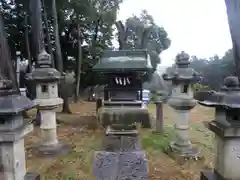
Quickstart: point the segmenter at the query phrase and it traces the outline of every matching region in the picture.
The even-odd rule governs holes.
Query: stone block
[[[101,151],[99,151],[95,153],[93,168],[93,172],[96,178],[96,180],[147,180],[148,178],[148,166],[146,157],[144,152],[140,151],[136,152],[123,152],[117,153]]]
[[[113,135],[109,136],[105,136],[103,145],[104,150],[114,152],[125,152],[140,151],[141,146],[140,145],[140,140],[138,136],[116,136]]]

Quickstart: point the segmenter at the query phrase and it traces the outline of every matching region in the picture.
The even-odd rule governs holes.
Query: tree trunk
[[[56,0],[52,0],[52,12],[53,18],[54,34],[55,38],[56,56],[56,67],[58,71],[62,74],[63,74],[63,64],[61,48],[60,42],[59,31],[58,22],[56,6]],[[60,95],[63,99],[63,107],[62,112],[70,113],[71,112],[69,106],[68,97],[67,93],[62,93],[64,88],[68,88],[64,86],[66,84],[61,81],[59,88],[60,88]]]
[[[28,73],[31,73],[32,71],[32,59],[30,51],[29,41],[29,37],[28,22],[28,17],[29,16],[25,15],[25,23],[24,21],[25,25],[25,34],[26,48],[27,52],[28,64]]]
[[[82,37],[80,27],[78,24],[78,30],[77,28],[78,33],[78,37],[77,35],[78,41],[78,53],[77,64],[76,77],[76,81],[75,96],[75,101],[76,103],[79,99],[79,92],[80,86],[81,76],[82,60]]]
[[[120,21],[116,22],[115,24],[118,31],[118,38],[119,46],[119,50],[125,49],[127,48],[126,45],[126,41],[127,35],[126,31],[127,31],[124,26],[122,22]]]
[[[58,71],[62,74],[63,72],[63,63],[61,49],[59,34],[58,20],[57,16],[56,5],[56,0],[52,0],[52,9],[53,21],[54,31],[55,39],[56,55],[56,63],[57,61],[56,66]]]
[[[52,64],[52,68],[55,68],[55,63],[53,53],[52,47],[50,34],[49,29],[49,25],[47,15],[47,11],[45,5],[44,0],[42,0],[42,4],[44,21],[46,28],[47,38],[47,42],[48,52],[51,56]]]
[[[228,21],[230,32],[231,37],[233,46],[233,52],[235,67],[235,75],[238,76],[239,81],[240,79],[240,37],[239,33],[240,29],[240,24],[239,20],[240,16],[240,3],[238,0],[234,0],[228,1],[230,0],[225,0],[225,2],[227,13]]]

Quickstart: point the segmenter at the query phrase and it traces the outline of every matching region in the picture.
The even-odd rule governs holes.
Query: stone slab
[[[103,146],[104,150],[114,152],[125,152],[140,151],[141,147],[140,142],[140,140],[138,136],[106,136],[103,141]]]
[[[63,142],[58,142],[58,144],[53,146],[42,146],[42,145],[36,150],[38,150],[37,155],[41,157],[55,157],[61,155],[67,154],[70,150],[71,149],[70,145],[67,144]]]
[[[204,170],[204,171],[200,173],[200,180],[225,180],[225,179],[217,175],[214,171],[210,170]]]
[[[39,174],[31,173],[27,173],[24,178],[24,180],[40,180],[40,175]]]
[[[93,167],[93,171],[94,175],[96,178],[96,180],[147,180],[148,178],[148,165],[146,157],[144,152],[140,151],[136,152],[125,152],[117,153],[102,151],[96,151],[95,154]]]

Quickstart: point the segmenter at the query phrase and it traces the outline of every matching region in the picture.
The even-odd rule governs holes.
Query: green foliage
[[[90,75],[92,66],[97,62],[97,58],[100,56],[104,49],[112,49],[113,27],[116,20],[117,11],[122,0],[73,0],[69,1],[63,0],[57,0],[56,3],[58,19],[60,39],[63,59],[64,72],[69,69],[75,70],[76,66],[76,60],[78,56],[78,48],[77,41],[78,35],[77,26],[80,25],[80,30],[82,34],[82,42],[86,42],[82,49],[83,53],[82,75],[81,73],[82,84],[86,85],[96,84],[97,80],[94,75]],[[20,0],[12,1],[0,0],[0,4],[4,14],[4,20],[10,48],[13,60],[16,51],[21,51],[23,57],[27,58],[26,44],[24,31],[25,25],[24,19],[27,14],[28,16],[28,27],[30,32],[29,36],[30,40],[31,53],[34,58],[35,55],[34,48],[35,44],[32,41],[29,7],[29,0]],[[42,0],[44,2],[48,20],[50,36],[52,43],[53,52],[55,58],[56,50],[54,44],[54,42],[52,8],[52,0]],[[44,22],[43,23],[46,45],[47,47],[46,28]],[[70,61],[68,57],[74,57]]]
[[[194,69],[199,73],[201,74],[203,78],[200,83],[205,86],[206,85],[210,88],[216,90],[217,90],[221,87],[224,78],[233,74],[235,67],[234,68],[233,54],[232,50],[228,50],[223,57],[219,58],[216,54],[215,56],[208,59],[200,59],[195,56],[191,56],[191,62],[190,67]]]
[[[165,127],[164,131],[165,131],[162,135],[149,133],[148,134],[144,134],[141,139],[142,147],[145,149],[161,150],[164,151],[168,146],[170,142],[173,138],[175,136],[174,129],[171,127]]]
[[[192,87],[194,92],[201,91],[207,91],[211,89],[208,87],[208,86],[197,83],[192,86],[194,87]]]
[[[127,19],[125,24],[126,28],[126,32],[127,34],[126,43],[127,49],[138,49],[145,48],[147,49],[151,59],[151,61],[152,65],[155,69],[160,62],[159,54],[163,51],[169,48],[171,42],[166,31],[163,27],[158,26],[155,22],[152,16],[145,10],[143,10],[139,17],[135,15],[132,16]],[[147,33],[147,39],[144,38]]]

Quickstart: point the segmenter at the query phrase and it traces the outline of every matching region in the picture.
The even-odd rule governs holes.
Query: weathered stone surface
[[[147,160],[144,152],[140,152],[140,151],[138,152],[128,152],[120,153],[119,158],[119,163],[118,165],[119,169],[118,176],[118,180],[147,180],[148,178],[148,169]]]
[[[27,173],[24,178],[24,180],[40,180],[40,175],[33,173]]]
[[[116,153],[100,151],[99,151],[95,152],[95,154],[93,167],[93,171],[94,175],[96,178],[96,180],[115,180],[117,176],[118,172],[117,173],[118,169],[117,162],[117,157]]]
[[[96,180],[147,180],[148,178],[148,169],[147,160],[144,152],[139,151],[137,152],[125,152],[117,153],[100,151],[95,153],[95,156],[93,168],[93,172],[96,178]]]
[[[106,136],[104,140],[104,150],[114,152],[125,152],[140,151],[140,140],[138,136]]]
[[[133,122],[141,123],[143,128],[150,128],[151,126],[151,117],[146,107],[141,108],[137,107],[136,108],[132,107],[123,108],[115,107],[117,108],[109,107],[101,107],[98,111],[98,116],[101,124],[105,127],[112,124],[112,123],[129,121]]]

